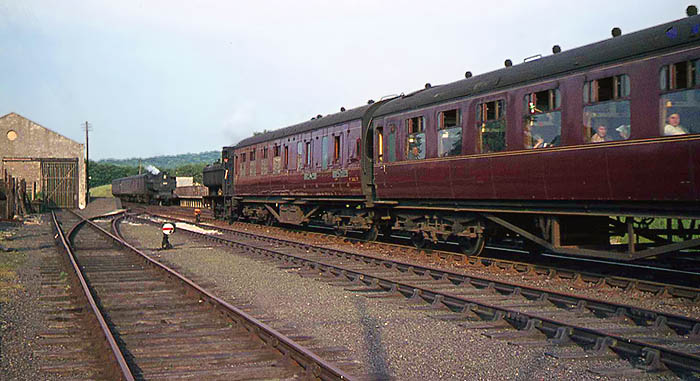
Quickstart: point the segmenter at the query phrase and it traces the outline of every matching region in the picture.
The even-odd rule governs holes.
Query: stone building
[[[1,161],[0,170],[3,174],[5,170],[11,175],[18,178],[23,178],[27,184],[27,191],[30,197],[41,198],[46,206],[53,207],[83,208],[86,202],[85,198],[86,192],[84,154],[84,144],[78,143],[15,113],[11,113],[0,117],[0,157]]]

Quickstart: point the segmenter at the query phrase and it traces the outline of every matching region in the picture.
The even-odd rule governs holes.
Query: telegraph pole
[[[88,131],[90,131],[91,127],[87,121],[86,121],[84,125],[85,135],[86,157],[85,165],[86,173],[86,204],[90,202],[90,187],[89,164],[89,136]]]

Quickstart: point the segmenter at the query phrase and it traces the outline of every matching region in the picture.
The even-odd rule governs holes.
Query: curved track
[[[76,216],[72,218],[74,225],[64,241],[65,248],[74,254],[75,268],[81,278],[85,293],[93,299],[94,312],[112,338],[108,339],[123,373],[123,379],[189,379],[194,378],[231,380],[268,378],[275,379],[300,378],[329,380],[352,379],[349,375],[270,327],[204,290],[185,277],[149,258],[98,224]],[[65,226],[71,218],[66,217]]]

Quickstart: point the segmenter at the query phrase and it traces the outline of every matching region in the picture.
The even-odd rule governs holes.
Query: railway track
[[[60,216],[61,224],[54,218],[61,242],[76,270],[75,275],[102,330],[102,334],[108,344],[113,371],[111,379],[189,379],[193,378],[230,380],[239,379],[289,379],[300,378],[330,380],[353,379],[349,375],[269,326],[211,294],[181,275],[149,258],[98,224],[73,214],[64,213]],[[63,234],[61,226],[74,226],[67,234]]]
[[[525,274],[542,275],[569,281],[574,285],[588,285],[598,287],[607,286],[632,291],[636,290],[660,296],[670,296],[700,302],[700,288],[691,285],[700,284],[700,276],[683,271],[676,272],[665,269],[655,269],[650,267],[631,264],[609,264],[612,268],[605,266],[596,266],[589,261],[582,262],[566,259],[549,264],[520,261],[496,257],[470,257],[453,252],[438,250],[420,250],[404,245],[380,242],[349,241],[366,245],[373,245],[385,252],[400,253],[403,259],[423,263],[440,262],[451,267],[466,268],[493,268]],[[171,209],[166,209],[167,213],[159,212],[149,212],[144,209],[139,209],[154,216],[189,223],[194,223],[192,215],[178,211],[174,214]],[[201,226],[210,227],[251,237],[260,237],[260,235],[226,227],[214,218],[203,217],[202,221],[212,222]],[[304,232],[304,236],[310,234],[321,239],[336,240],[336,237],[321,233],[310,233]],[[277,238],[287,244],[305,245],[297,242]],[[619,275],[620,266],[624,266],[625,272]],[[320,245],[311,245],[320,249],[326,248]],[[260,225],[252,225],[254,229]]]
[[[416,308],[441,311],[435,318],[454,321],[466,329],[484,329],[487,336],[523,345],[545,346],[549,355],[562,359],[594,359],[613,360],[609,366],[591,369],[595,373],[605,375],[633,374],[637,372],[664,372],[671,371],[683,376],[700,378],[700,321],[684,316],[531,287],[527,285],[504,282],[494,279],[463,275],[439,269],[293,242],[228,230],[219,235],[206,234],[184,229],[179,229],[197,237],[231,246],[257,257],[283,261],[286,267],[297,269],[301,275],[316,277],[349,290],[388,300],[403,300]],[[619,359],[625,360],[626,366],[620,366]]]

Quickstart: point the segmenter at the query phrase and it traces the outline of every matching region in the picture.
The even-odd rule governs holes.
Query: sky
[[[689,0],[633,0],[573,2],[564,0],[500,1],[430,1],[334,0],[256,1],[0,0],[0,115],[15,112],[76,141],[84,142],[83,123],[90,122],[90,159],[145,157],[214,150],[233,144],[257,131],[271,130],[306,121],[319,114],[326,115],[366,104],[368,100],[418,90],[428,82],[435,85],[461,80],[468,69],[476,75],[502,68],[505,58],[516,64],[535,54],[549,55],[556,43],[566,50],[609,38],[613,26],[627,33],[684,17]]]

